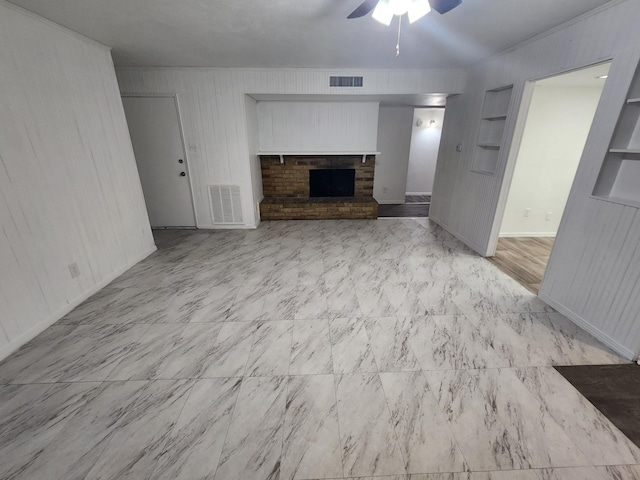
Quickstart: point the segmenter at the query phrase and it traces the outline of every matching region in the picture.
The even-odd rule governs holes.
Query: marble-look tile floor
[[[253,231],[156,231],[157,251],[0,364],[0,479],[157,479],[274,480],[350,478],[388,480],[640,480],[640,451],[551,367],[555,365],[609,364],[625,362],[427,219],[397,219],[372,221],[270,222]]]

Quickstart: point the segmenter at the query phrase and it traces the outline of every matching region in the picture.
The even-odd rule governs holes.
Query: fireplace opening
[[[309,171],[309,177],[310,197],[354,197],[355,185],[355,169],[313,169]]]

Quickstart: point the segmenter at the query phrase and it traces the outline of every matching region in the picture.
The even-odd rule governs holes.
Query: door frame
[[[510,147],[507,157],[504,173],[488,243],[485,257],[493,257],[496,251],[502,224],[517,162],[529,112],[532,102],[535,85],[538,81],[570,73],[603,64],[613,62],[613,57],[607,57],[584,65],[539,76],[525,81]],[[557,234],[561,233],[564,220],[564,213]],[[578,170],[583,161],[582,157],[578,165]]]
[[[186,145],[179,98],[177,93],[153,93],[121,92],[120,94],[121,98],[173,98],[175,104],[182,148],[188,180],[190,198],[194,216],[195,226],[196,230],[200,228],[200,223],[198,218],[194,194],[194,187],[191,173],[190,160],[188,153],[187,143]]]

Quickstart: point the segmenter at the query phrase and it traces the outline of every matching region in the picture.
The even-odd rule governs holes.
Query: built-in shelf
[[[590,198],[600,201],[608,202],[626,206],[630,206],[640,208],[640,200],[635,201],[625,198],[614,197],[608,196],[609,197],[601,196],[596,196],[592,195]]]
[[[320,151],[290,152],[274,151],[270,152],[262,151],[257,153],[258,156],[276,156],[280,157],[280,163],[284,164],[284,157],[287,156],[362,156],[362,163],[366,163],[366,157],[372,155],[380,155],[380,152],[368,151],[348,151],[350,152],[340,151],[336,152],[330,151]]]
[[[640,94],[640,66],[636,71],[626,102],[619,117],[610,145],[608,152],[603,161],[598,178],[593,190],[593,197],[597,199],[633,207],[640,208]]]
[[[505,127],[512,94],[513,86],[508,86],[486,91],[482,112],[482,115],[472,165],[472,172],[487,175],[494,175],[495,173],[503,140]]]
[[[494,175],[494,171],[493,171],[474,170],[473,169],[472,173],[480,174],[482,175],[493,176]]]
[[[640,155],[640,149],[620,149],[614,148],[609,150],[610,153],[619,154],[621,154]]]

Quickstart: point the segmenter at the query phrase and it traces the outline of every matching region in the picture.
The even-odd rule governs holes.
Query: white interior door
[[[195,220],[191,189],[175,97],[134,97],[128,96],[122,98],[144,195],[150,221],[152,227],[195,227]]]

